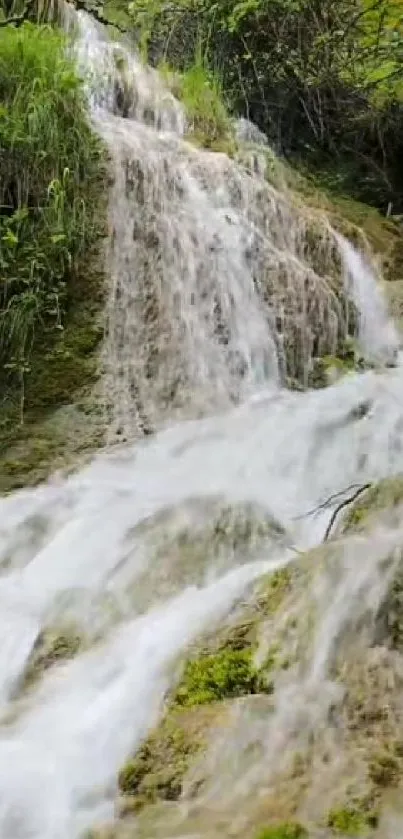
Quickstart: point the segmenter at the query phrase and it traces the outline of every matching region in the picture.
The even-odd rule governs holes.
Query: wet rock
[[[268,145],[268,140],[266,135],[251,121],[245,118],[239,118],[234,123],[236,139],[242,143],[248,143],[266,146]]]

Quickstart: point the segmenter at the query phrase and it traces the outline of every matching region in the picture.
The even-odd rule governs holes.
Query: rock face
[[[161,723],[121,772],[120,820],[110,834],[117,837],[146,836],[149,830],[155,837],[195,835],[215,839],[219,836],[281,837],[390,836],[382,831],[390,816],[391,794],[403,790],[403,689],[402,604],[403,537],[399,527],[378,533],[379,516],[400,517],[403,481],[398,479],[377,484],[349,511],[343,530],[359,529],[359,535],[345,535],[307,554],[258,585],[248,603],[239,606],[220,633],[205,637],[192,651],[173,692],[167,698],[166,711]],[[136,812],[136,828],[130,820]]]

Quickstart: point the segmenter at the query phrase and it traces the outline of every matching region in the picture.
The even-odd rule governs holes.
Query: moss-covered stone
[[[293,573],[294,569],[289,566],[279,569],[268,575],[260,586],[258,597],[259,606],[265,614],[273,614],[278,610],[287,594],[291,590],[293,579]]]
[[[374,754],[371,759],[369,765],[369,775],[373,783],[379,787],[392,787],[397,786],[402,776],[402,762],[400,758],[389,751],[385,751]]]
[[[343,533],[360,530],[366,526],[371,517],[375,516],[385,510],[394,508],[398,505],[403,502],[403,477],[399,476],[385,479],[373,485],[352,504],[349,508],[343,523]]]
[[[186,135],[185,139],[190,143],[198,148],[202,148],[209,151],[213,152],[226,154],[229,158],[234,158],[237,152],[237,146],[233,136],[229,134],[221,137],[215,138],[199,130],[190,133]]]
[[[328,816],[327,823],[333,833],[351,837],[367,836],[377,825],[378,819],[376,812],[368,812],[364,809],[361,809],[357,806],[349,806],[344,808],[331,810]]]
[[[63,330],[56,333],[44,334],[36,346],[30,362],[30,369],[24,380],[23,407],[21,403],[21,382],[2,379],[3,397],[0,407],[0,493],[37,483],[48,475],[50,471],[67,466],[84,452],[94,450],[103,439],[104,421],[93,392],[98,376],[98,353],[103,333],[104,276],[100,264],[100,254],[86,255],[93,267],[76,275],[71,286]]]
[[[159,801],[176,801],[182,792],[184,778],[192,762],[205,745],[205,733],[219,713],[215,708],[192,708],[190,709],[171,709],[166,717],[149,736],[136,753],[122,768],[119,775],[119,787],[125,799],[120,806],[120,813],[136,812],[147,804]]]
[[[308,839],[308,832],[301,824],[294,822],[289,822],[266,827],[259,831],[255,839]]]
[[[72,626],[59,630],[46,630],[40,633],[34,646],[26,667],[23,678],[22,688],[27,688],[34,684],[43,674],[47,670],[56,664],[73,658],[83,648],[83,639]]]

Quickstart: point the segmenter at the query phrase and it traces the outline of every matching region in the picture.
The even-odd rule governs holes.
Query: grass
[[[181,93],[181,98],[193,130],[208,137],[211,142],[216,141],[228,135],[230,127],[230,123],[226,107],[224,103],[223,92],[219,77],[207,69],[199,52],[196,56],[194,64],[182,74]]]
[[[103,177],[103,151],[88,122],[82,86],[71,59],[66,55],[64,35],[51,27],[25,24],[19,30],[8,26],[0,30],[0,170],[2,174],[0,186],[0,264],[2,281],[0,289],[0,376],[4,390],[10,382],[18,385],[20,394],[20,423],[24,418],[26,381],[31,371],[31,359],[36,346],[51,334],[62,332],[72,284],[88,251],[101,235],[104,224],[100,189]]]
[[[224,97],[223,87],[219,74],[209,69],[203,55],[200,45],[196,51],[194,61],[190,66],[181,72],[175,71],[164,61],[159,64],[158,68],[160,74],[171,91],[183,104],[190,126],[189,139],[197,145],[215,151],[222,151],[234,157],[236,146],[231,127],[231,123]]]

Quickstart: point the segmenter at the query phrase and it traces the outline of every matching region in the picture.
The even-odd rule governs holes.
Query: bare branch
[[[323,541],[326,542],[330,535],[334,524],[339,513],[347,506],[357,500],[358,497],[366,491],[371,488],[371,484],[368,483],[361,486],[353,495],[346,499],[337,506],[333,512],[326,530]]]

